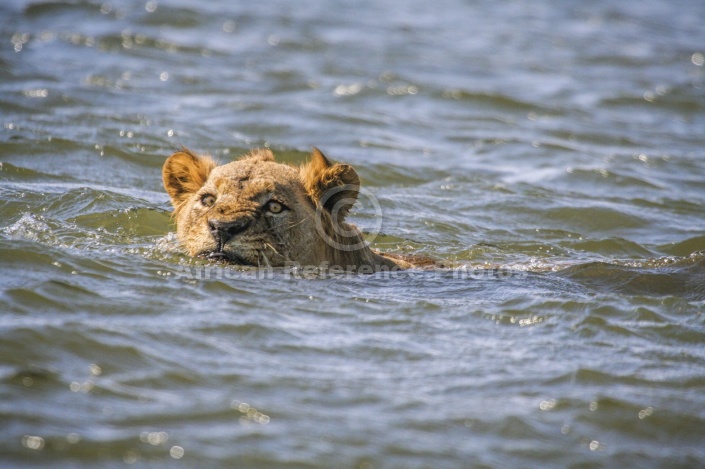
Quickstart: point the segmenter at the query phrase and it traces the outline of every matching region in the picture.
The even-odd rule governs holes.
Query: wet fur
[[[231,263],[264,267],[278,267],[296,264],[303,266],[337,266],[374,271],[412,267],[412,263],[402,257],[379,254],[365,245],[360,231],[345,220],[359,193],[360,181],[357,172],[349,165],[332,163],[317,149],[313,150],[309,162],[300,167],[277,163],[270,149],[256,149],[235,161],[219,166],[208,156],[200,156],[184,148],[169,157],[163,167],[163,183],[173,205],[178,238],[182,247],[192,256],[211,256]],[[212,227],[219,223],[247,227],[224,243],[215,238]],[[287,208],[280,213],[269,213],[266,208],[273,201]],[[204,196],[212,195],[215,201],[212,206],[203,205]],[[356,250],[345,248],[360,245]]]

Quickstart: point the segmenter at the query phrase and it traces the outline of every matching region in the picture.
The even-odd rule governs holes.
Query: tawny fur
[[[192,256],[214,256],[232,263],[265,267],[278,267],[297,264],[303,266],[336,266],[374,271],[412,267],[411,263],[401,257],[377,254],[365,244],[362,235],[355,226],[346,222],[345,218],[355,202],[361,183],[356,172],[350,165],[331,163],[318,149],[314,149],[308,163],[299,168],[276,162],[270,149],[256,149],[232,163],[217,166],[210,157],[197,155],[184,148],[169,157],[163,167],[163,184],[173,204],[178,239],[183,248]],[[217,241],[211,226],[219,223],[235,223],[244,228],[225,243]],[[267,209],[273,202],[285,208],[277,213]]]

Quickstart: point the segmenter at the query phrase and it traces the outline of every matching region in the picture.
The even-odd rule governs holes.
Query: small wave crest
[[[666,257],[642,261],[633,261],[609,263],[597,262],[572,266],[555,273],[555,275],[566,278],[598,291],[635,295],[658,296],[675,296],[687,298],[693,300],[705,300],[705,251],[698,251],[686,257]]]

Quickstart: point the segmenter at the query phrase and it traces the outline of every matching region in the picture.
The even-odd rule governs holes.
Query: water
[[[142,1],[105,2],[8,0],[0,6],[0,458],[2,467],[375,467],[702,467],[705,463],[705,158],[705,28],[705,3],[692,1],[559,2],[411,1],[312,2]],[[356,168],[383,208],[382,233],[372,244],[385,251],[426,254],[456,268],[399,275],[305,276],[274,272],[264,278],[236,268],[215,268],[176,251],[160,170],[166,156],[182,144],[226,161],[256,146],[270,146],[285,162],[303,162],[312,145]],[[364,231],[375,222],[371,212],[357,209],[351,217]]]

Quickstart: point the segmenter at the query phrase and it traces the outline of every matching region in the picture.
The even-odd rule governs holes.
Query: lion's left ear
[[[343,164],[332,164],[318,149],[314,147],[309,163],[301,168],[301,179],[304,186],[309,195],[316,204],[320,203],[323,207],[331,213],[338,222],[342,221],[356,202],[359,191],[360,181],[358,174],[351,166]]]
[[[182,150],[171,155],[166,161],[162,170],[163,184],[172,201],[172,205],[177,208],[187,199],[201,188],[207,179],[211,171],[216,165],[214,161],[209,157],[205,156],[198,156],[192,153],[188,149],[184,148]]]

